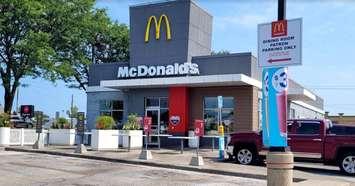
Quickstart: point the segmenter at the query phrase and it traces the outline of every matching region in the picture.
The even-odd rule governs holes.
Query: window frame
[[[231,96],[225,96],[224,98],[223,96],[223,101],[226,97],[226,99],[232,99],[233,103],[233,107],[222,107],[221,111],[223,115],[224,110],[225,111],[229,112],[232,111],[232,121],[229,126],[230,131],[228,132],[233,132],[233,126],[235,122],[235,111],[236,111],[235,107],[236,103],[235,101],[235,97]],[[218,104],[216,104],[216,108],[209,108],[211,107],[205,108],[205,99],[208,98],[215,98],[217,102],[217,96],[204,96],[203,99],[202,107],[203,111],[202,113],[202,117],[205,122],[205,125],[207,125],[205,116],[206,112],[206,111],[219,112]],[[210,130],[205,130],[205,133],[209,131],[212,131]],[[217,117],[216,120],[218,126],[218,119]],[[222,119],[222,124],[223,122],[223,117]],[[218,127],[217,130],[218,132]],[[218,117],[218,113],[217,116]]]
[[[123,100],[109,99],[104,99],[100,100],[99,101],[99,115],[102,116],[107,116],[109,115],[104,115],[101,113],[110,113],[109,117],[110,116],[114,118],[112,119],[114,119],[116,123],[120,123],[120,125],[123,121],[124,113],[124,102]],[[121,116],[122,120],[121,121],[117,120],[117,122],[113,116],[113,112],[122,112],[122,118]],[[115,101],[122,102],[122,109],[113,109],[113,102]],[[107,104],[107,102],[110,102],[110,108],[108,109],[101,109],[101,102],[104,101],[105,101],[105,104]]]

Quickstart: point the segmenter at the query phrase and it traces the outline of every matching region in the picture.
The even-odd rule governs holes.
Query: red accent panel
[[[178,134],[183,135],[187,134],[189,123],[188,125],[189,119],[189,105],[188,101],[189,99],[188,94],[189,96],[188,88],[186,87],[170,87],[169,90],[169,133],[172,134]],[[178,117],[181,121],[177,122],[176,121]],[[171,119],[175,119],[175,123],[172,122]]]

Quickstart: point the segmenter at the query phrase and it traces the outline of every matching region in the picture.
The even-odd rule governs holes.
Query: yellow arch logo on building
[[[156,40],[160,39],[160,35],[161,25],[162,21],[164,20],[166,27],[166,39],[169,40],[171,39],[171,35],[170,26],[168,18],[165,14],[162,14],[159,19],[159,21],[158,22],[155,16],[150,16],[147,23],[146,27],[145,38],[145,42],[148,42],[149,40],[149,35],[152,20],[153,22],[154,20],[155,30],[155,36]]]

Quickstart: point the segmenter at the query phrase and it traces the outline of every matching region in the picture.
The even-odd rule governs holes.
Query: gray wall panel
[[[110,80],[117,79],[118,67],[121,66],[126,66],[129,64],[126,62],[117,62],[113,63],[95,64],[90,65],[89,70],[89,83],[88,81],[89,86],[99,86],[101,80]]]
[[[137,114],[142,116],[145,115],[145,106],[145,102],[144,102],[146,97],[168,97],[168,89],[166,88],[159,88],[155,89],[131,89],[128,91],[124,93],[127,94],[128,104],[131,107],[128,107],[128,114],[131,113],[137,113]]]
[[[207,13],[189,0],[185,0],[181,1],[173,1],[150,4],[139,6],[134,6],[130,7],[130,65],[135,66],[141,64],[170,64],[176,62],[189,62],[192,56],[202,55],[206,55],[210,54],[211,46],[212,16]],[[162,22],[159,41],[155,39],[155,25],[151,24],[149,35],[149,41],[145,43],[144,38],[147,24],[150,16],[155,16],[158,21],[162,14],[164,14],[168,17],[171,33],[171,40],[166,40],[166,29],[165,22]]]
[[[209,56],[193,57],[192,60],[193,63],[197,63],[199,66],[200,71],[200,75],[206,75],[227,74],[244,74],[249,76],[253,75],[251,71],[251,53],[240,53],[238,54],[219,55]]]

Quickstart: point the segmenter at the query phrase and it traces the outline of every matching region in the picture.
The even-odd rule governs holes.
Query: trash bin
[[[196,137],[198,138],[190,139],[188,141],[188,146],[191,148],[196,148],[197,146],[197,139],[200,137]],[[195,136],[194,131],[192,131],[192,130],[188,132],[189,137],[194,137]]]

